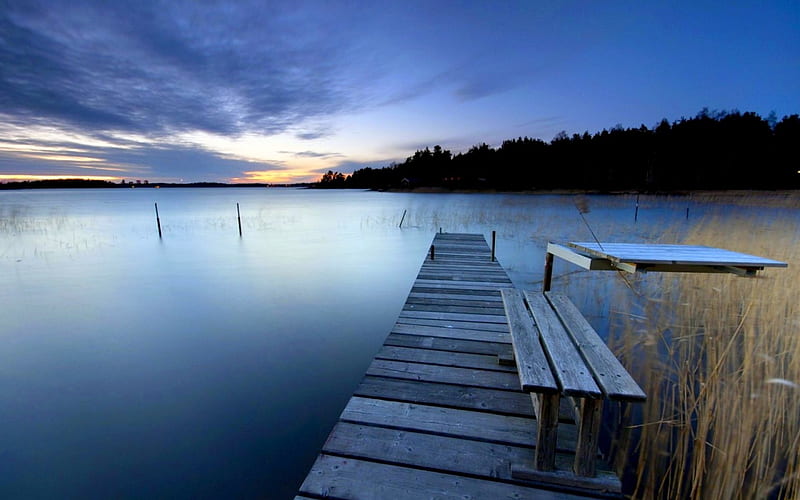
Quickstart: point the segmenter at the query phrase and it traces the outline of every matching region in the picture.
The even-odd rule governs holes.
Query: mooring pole
[[[434,260],[435,258],[435,246],[433,245],[431,245],[430,250],[430,256],[431,260]]]
[[[402,214],[401,220],[399,226],[399,228],[402,228],[402,224],[406,215],[407,210],[404,209],[403,216]]]
[[[551,287],[552,274],[553,270],[553,260],[554,258],[552,253],[548,252],[546,253],[545,264],[543,282],[543,292],[550,291]]]
[[[156,215],[157,223],[159,238],[162,239],[162,232],[159,215],[157,204],[157,201],[155,204],[155,211]]]
[[[238,226],[240,238],[242,237],[242,230],[240,212],[239,204],[238,201],[236,205],[237,209],[237,216]]]
[[[639,194],[637,194],[636,200],[635,211],[635,215],[634,219],[635,223],[638,219],[639,203]]]
[[[496,232],[494,229],[492,232],[492,238],[491,257],[491,261],[494,262],[495,260],[496,240]]]

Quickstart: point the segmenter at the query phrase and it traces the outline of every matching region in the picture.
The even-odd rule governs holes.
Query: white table
[[[629,272],[691,272],[714,273],[732,273],[742,276],[755,276],[756,272],[768,267],[788,267],[787,263],[761,257],[709,246],[690,245],[588,242],[570,242],[563,245],[549,242],[547,248],[543,289],[547,292],[551,287],[553,257],[556,256],[588,270],[619,270]]]

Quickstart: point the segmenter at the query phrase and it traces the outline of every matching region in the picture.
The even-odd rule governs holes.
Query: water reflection
[[[265,189],[116,190],[3,192],[0,202],[0,297],[5,308],[0,323],[3,348],[0,352],[0,497],[258,497],[291,498],[336,418],[396,318],[435,231],[498,233],[497,257],[519,287],[538,288],[547,241],[584,240],[591,238],[570,197],[507,195],[429,195]],[[650,198],[641,201],[637,224],[633,224],[634,197],[589,197],[588,224],[601,239],[625,241],[651,241],[667,227],[685,224],[686,199]],[[600,331],[608,315],[610,288],[618,285],[612,274],[576,273],[573,266],[556,263],[554,288],[565,289]],[[158,202],[164,238],[159,241],[153,209]],[[243,238],[239,238],[235,203],[241,206]],[[707,208],[693,205],[691,214],[699,216]],[[408,211],[401,231],[397,227],[404,210]]]

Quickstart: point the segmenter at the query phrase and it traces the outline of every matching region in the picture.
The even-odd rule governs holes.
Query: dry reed
[[[629,442],[621,444],[624,452],[617,454],[634,462],[618,465],[633,474],[633,497],[681,499],[800,498],[800,293],[800,237],[797,219],[789,216],[769,220],[757,219],[722,223],[720,218],[709,217],[692,226],[683,242],[721,247],[789,262],[789,269],[767,269],[754,279],[714,274],[652,274],[636,281],[637,292],[646,299],[621,289],[623,304],[613,318],[611,336],[616,349],[648,394]],[[664,241],[677,242],[677,233],[665,235]]]

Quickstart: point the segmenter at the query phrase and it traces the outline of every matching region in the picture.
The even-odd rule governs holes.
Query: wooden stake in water
[[[240,212],[239,204],[238,201],[236,205],[237,207],[237,216],[238,226],[240,238],[242,237],[242,230]]]
[[[159,215],[157,204],[156,202],[155,204],[155,211],[156,215],[157,223],[159,238],[162,239],[162,232]]]
[[[492,238],[491,257],[491,261],[494,262],[495,260],[496,239],[496,231],[492,230]]]
[[[399,228],[402,228],[402,224],[406,215],[407,210],[404,210],[399,226]]]
[[[434,260],[435,258],[435,246],[433,245],[431,245],[430,250],[430,254],[431,260]]]
[[[635,215],[634,220],[635,222],[638,220],[639,202],[639,195],[638,193],[636,198]]]

